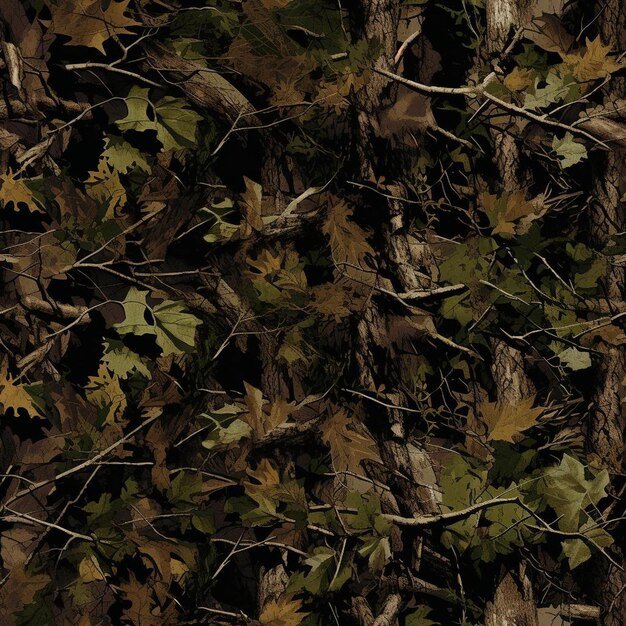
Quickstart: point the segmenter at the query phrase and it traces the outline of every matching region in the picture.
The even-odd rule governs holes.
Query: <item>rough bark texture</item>
[[[538,622],[537,612],[531,583],[526,573],[523,562],[518,571],[510,570],[503,572],[497,583],[493,598],[487,603],[485,613],[485,626],[536,626]]]
[[[521,562],[517,566],[502,572],[496,582],[492,599],[488,601],[485,610],[485,626],[537,626],[538,620],[536,605],[532,585],[527,575],[525,563]],[[533,386],[525,371],[523,355],[514,347],[495,337],[491,342],[493,359],[491,369],[495,387],[497,401],[508,406],[515,406],[533,394]],[[491,54],[502,54],[508,45],[510,36],[526,22],[528,3],[508,0],[488,0],[486,5],[487,15],[487,46]],[[521,187],[520,151],[514,136],[500,128],[492,132],[494,144],[494,158],[503,190],[512,193]]]
[[[626,417],[624,410],[624,374],[626,370],[626,351],[623,346],[601,344],[601,354],[597,371],[597,392],[594,398],[588,425],[588,447],[599,464],[607,469],[616,480],[624,470],[624,456]],[[601,249],[609,245],[615,235],[624,231],[626,223],[626,205],[623,201],[626,175],[626,152],[617,148],[605,155],[600,165],[596,179],[595,193],[590,212],[590,237],[594,245]],[[601,606],[601,623],[605,626],[617,626],[623,624],[626,614],[626,574],[610,564],[597,560],[595,593]],[[626,42],[626,6],[619,0],[609,0],[599,6],[600,33],[604,43],[620,49]],[[616,265],[608,256],[611,266],[604,284],[608,303],[623,303],[626,275],[622,266]],[[613,80],[604,99],[609,108],[612,102],[626,96],[625,80],[621,77]],[[618,560],[623,561],[623,553],[617,548]]]
[[[626,589],[622,555],[626,350],[624,346],[626,193],[624,138],[626,3],[616,0],[589,6],[552,0],[411,3],[400,0],[245,0],[241,2],[0,0],[0,169],[1,271],[7,285],[0,297],[0,604],[6,624],[214,624],[399,626],[414,623],[538,626],[548,617],[624,624]],[[608,140],[608,150],[580,129]],[[603,467],[612,479],[605,498]]]

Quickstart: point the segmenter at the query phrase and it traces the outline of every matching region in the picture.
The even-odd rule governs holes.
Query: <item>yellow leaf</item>
[[[86,193],[93,199],[102,204],[107,204],[105,219],[115,219],[117,208],[123,208],[127,201],[126,190],[121,181],[118,172],[110,166],[107,159],[100,159],[97,171],[89,172],[90,176],[86,181]]]
[[[610,74],[624,68],[624,62],[618,62],[612,57],[608,56],[611,50],[611,46],[604,46],[599,36],[592,40],[587,39],[586,46],[582,51],[578,51],[574,54],[566,54],[562,55],[565,62],[573,65],[573,74],[576,79],[583,82],[604,78]]]
[[[259,622],[264,626],[298,626],[308,614],[299,612],[303,603],[299,600],[294,600],[292,595],[281,595],[277,600],[270,600],[264,607],[259,617]]]
[[[92,555],[88,558],[84,558],[79,565],[79,574],[82,581],[86,583],[104,580],[105,577],[95,556]]]
[[[535,73],[533,70],[516,67],[505,77],[504,82],[505,86],[512,91],[519,91],[524,90],[533,85],[534,85]]]
[[[517,191],[500,197],[484,193],[479,196],[480,203],[494,225],[493,234],[523,234],[527,232],[533,222],[541,217],[547,212],[548,208],[542,195],[530,200],[525,199],[525,191]]]
[[[26,183],[27,179],[17,179],[9,169],[8,173],[0,175],[0,201],[5,208],[8,203],[12,203],[17,211],[18,204],[25,204],[30,212],[44,212],[35,199],[32,192]]]
[[[267,459],[262,459],[255,470],[248,468],[247,474],[257,482],[245,481],[243,484],[247,495],[256,501],[262,511],[271,515],[276,515],[277,502],[277,491],[281,484],[279,472]]]
[[[129,0],[104,2],[104,0],[58,0],[58,4],[51,6],[52,20],[50,28],[53,33],[68,36],[70,40],[67,45],[92,47],[105,54],[103,45],[110,37],[126,34],[133,34],[128,28],[142,25],[130,17],[124,15],[128,10]]]
[[[190,569],[181,561],[175,558],[172,558],[170,564],[171,573],[174,580],[179,581]]]
[[[31,395],[28,392],[25,385],[16,383],[5,366],[0,374],[0,403],[5,411],[12,407],[16,413],[20,409],[24,409],[31,416],[38,414],[39,410],[33,402]]]
[[[514,405],[485,402],[479,405],[479,413],[488,430],[487,441],[495,440],[513,443],[522,432],[536,425],[539,417],[543,411],[543,407],[532,407],[535,398],[529,397]]]
[[[127,407],[126,395],[121,388],[118,377],[110,372],[106,365],[101,363],[97,375],[89,377],[88,383],[86,387],[86,395],[89,402],[100,409],[106,410],[106,415],[105,422],[110,423],[114,422],[122,417]]]
[[[280,256],[275,256],[270,252],[267,249],[262,250],[257,259],[247,258],[247,263],[260,274],[260,276],[264,277],[281,270],[282,265]],[[253,277],[257,277],[254,273]]]

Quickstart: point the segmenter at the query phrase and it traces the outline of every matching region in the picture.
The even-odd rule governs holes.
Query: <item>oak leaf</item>
[[[86,193],[93,199],[102,205],[106,207],[104,219],[114,219],[116,216],[116,211],[124,207],[127,200],[126,189],[122,183],[118,172],[109,162],[107,158],[100,158],[97,171],[90,171],[89,176],[86,181]]]
[[[125,392],[121,389],[119,380],[117,376],[111,372],[105,364],[101,363],[97,375],[89,377],[88,382],[85,388],[86,392],[86,396],[90,403],[94,405],[98,408],[99,412],[104,414],[104,422],[115,422],[122,418],[127,407],[127,402]]]
[[[14,209],[17,210],[19,204],[24,204],[31,213],[36,212],[42,213],[44,212],[32,191],[27,184],[27,179],[19,178],[9,170],[9,173],[0,174],[0,202],[4,208],[9,204],[13,203]]]
[[[599,35],[594,40],[586,39],[586,46],[583,50],[573,54],[568,54],[562,55],[565,62],[570,63],[573,67],[573,76],[580,81],[585,82],[603,78],[614,72],[618,71],[624,67],[624,62],[618,62],[615,58],[608,56],[611,51],[611,46],[604,46]]]
[[[26,385],[16,382],[5,367],[0,372],[0,403],[5,411],[12,407],[16,413],[20,409],[24,410],[31,416],[37,415],[39,411],[27,389]]]
[[[374,439],[361,424],[360,432],[356,430],[356,425],[344,409],[336,408],[321,426],[322,439],[330,448],[334,468],[337,472],[346,471],[357,473],[362,472],[361,463],[366,460],[381,462]]]
[[[345,201],[339,200],[329,205],[325,221],[322,227],[322,231],[329,236],[331,248],[336,261],[346,261],[351,264],[359,266],[366,255],[374,256],[374,252],[367,240],[367,232],[351,219],[353,211]]]
[[[132,33],[129,28],[142,25],[124,14],[128,11],[129,0],[112,0],[108,3],[101,0],[61,0],[50,6],[52,21],[50,26],[52,33],[69,36],[70,40],[66,45],[92,47],[105,54],[103,43],[112,37]]]

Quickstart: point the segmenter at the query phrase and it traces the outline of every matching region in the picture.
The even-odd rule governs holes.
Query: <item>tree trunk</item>
[[[624,413],[624,377],[626,370],[626,351],[623,346],[617,346],[602,342],[598,347],[602,355],[598,364],[596,379],[596,389],[588,426],[587,444],[596,464],[607,469],[613,477],[613,485],[624,469],[624,458],[626,417]],[[593,245],[601,251],[609,245],[613,237],[624,231],[626,224],[626,205],[623,201],[626,176],[626,153],[617,146],[600,157],[595,176],[595,196],[591,205],[589,234]],[[596,557],[594,592],[601,609],[601,623],[605,626],[619,626],[623,624],[626,614],[626,574],[600,557]],[[598,4],[600,37],[606,45],[622,50],[626,44],[626,5],[620,0],[610,0]],[[625,277],[624,267],[612,263],[605,279],[604,288],[609,309],[624,303]],[[626,81],[622,77],[612,79],[604,99],[608,107],[614,100],[626,97]],[[623,562],[623,555],[617,547],[618,561]]]
[[[531,582],[527,575],[525,563],[521,561],[507,571],[503,570],[496,580],[493,596],[487,603],[485,609],[485,626],[538,626],[538,616]],[[513,407],[533,394],[533,386],[525,371],[523,356],[516,348],[495,336],[491,342],[493,359],[491,370],[498,402]],[[515,30],[525,23],[527,3],[514,0],[488,0],[486,5],[487,17],[487,48],[491,57],[504,52]],[[520,164],[520,151],[514,137],[499,127],[492,132],[494,147],[494,158],[503,191],[509,193],[519,190],[523,173]]]

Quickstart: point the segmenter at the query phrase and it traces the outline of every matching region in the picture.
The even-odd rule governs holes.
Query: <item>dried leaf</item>
[[[336,407],[321,426],[322,439],[330,448],[334,468],[337,472],[348,471],[361,474],[362,470],[361,464],[365,459],[380,463],[381,460],[374,440],[362,424],[358,425],[350,418],[346,410]]]
[[[514,442],[523,432],[536,425],[544,409],[540,407],[533,408],[534,398],[530,397],[519,401],[516,405],[486,402],[480,404],[479,409],[481,418],[488,428],[487,441],[497,440],[501,441]]]
[[[353,265],[361,265],[366,255],[374,256],[374,252],[367,240],[367,232],[350,219],[353,213],[348,204],[342,200],[330,203],[325,221],[322,228],[323,232],[329,236],[334,258],[338,261],[346,261]]]
[[[23,409],[31,416],[35,416],[39,414],[39,410],[33,401],[32,397],[27,390],[27,386],[23,384],[16,382],[5,367],[0,372],[0,403],[5,411],[12,407],[16,413],[19,409]]]
[[[70,40],[66,45],[92,47],[105,54],[103,45],[110,37],[134,33],[129,28],[142,25],[125,14],[129,9],[129,0],[111,0],[107,2],[100,0],[58,0],[50,6],[52,16],[50,30],[56,34],[68,36]]]
[[[271,600],[266,603],[259,617],[259,622],[264,626],[298,626],[309,614],[301,612],[302,605],[302,601],[293,599],[293,595],[285,594],[275,600]]]

